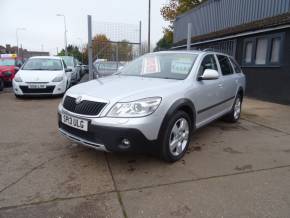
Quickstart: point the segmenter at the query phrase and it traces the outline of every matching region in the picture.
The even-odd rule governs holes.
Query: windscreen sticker
[[[143,63],[142,69],[142,73],[143,75],[147,74],[158,73],[160,72],[160,65],[159,61],[157,57],[155,57],[151,56],[153,57],[148,57],[144,58]]]
[[[180,59],[172,61],[171,68],[171,73],[180,74],[188,74],[188,71],[189,73],[191,66],[192,68],[192,59],[188,58],[190,59],[184,58],[180,58]]]

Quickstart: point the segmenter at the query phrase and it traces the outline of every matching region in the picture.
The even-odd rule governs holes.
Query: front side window
[[[190,72],[198,56],[197,54],[179,53],[154,53],[152,54],[145,55],[133,61],[127,65],[123,68],[119,75],[126,76],[133,76],[154,78],[182,80],[186,79]]]
[[[207,55],[203,60],[201,64],[199,72],[199,76],[203,75],[203,74],[206,69],[210,69],[218,71],[217,65],[214,55]]]
[[[257,65],[265,65],[266,63],[267,56],[268,44],[268,40],[265,38],[261,38],[257,40],[256,54],[255,63]]]
[[[65,63],[68,67],[74,67],[74,61],[73,57],[62,57]]]
[[[219,55],[217,55],[220,65],[222,73],[222,75],[227,76],[225,75],[230,75],[234,73],[232,66],[227,56]]]
[[[37,58],[33,58],[35,59],[29,59],[25,64],[22,69],[23,70],[31,70],[48,71],[59,71],[63,70],[63,66],[62,65],[61,60],[55,59]]]

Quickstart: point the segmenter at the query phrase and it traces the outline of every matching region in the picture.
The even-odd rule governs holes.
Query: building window
[[[283,47],[282,45],[284,37],[284,33],[279,33],[281,34],[265,35],[267,36],[249,38],[244,41],[243,66],[279,66],[281,62],[282,57],[281,56],[281,51]]]
[[[257,39],[256,53],[255,62],[256,65],[265,65],[267,61],[267,57],[268,43],[268,39],[266,38],[259,38],[261,39]]]
[[[281,42],[281,38],[276,37],[278,38],[273,38],[272,41],[271,53],[271,57],[270,62],[273,63],[278,63],[280,58],[280,54]]]
[[[253,46],[253,42],[249,41],[250,42],[246,42],[245,51],[245,63],[250,63],[252,62]]]

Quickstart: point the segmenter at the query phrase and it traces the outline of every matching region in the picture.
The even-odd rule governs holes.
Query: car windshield
[[[0,59],[0,66],[15,66],[15,60],[13,59]]]
[[[73,57],[62,57],[66,65],[70,67],[74,67],[74,61]]]
[[[133,61],[124,67],[119,74],[125,76],[136,76],[154,78],[170,79],[183,80],[187,77],[191,70],[195,62],[198,55],[197,54],[181,53],[156,53],[154,54],[149,54],[141,57]]]
[[[58,71],[63,70],[63,69],[62,65],[61,60],[57,59],[36,58],[32,59],[29,59],[25,64],[22,69],[23,70],[37,70]]]

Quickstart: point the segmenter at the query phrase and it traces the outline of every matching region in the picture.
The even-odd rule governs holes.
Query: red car
[[[0,84],[0,90],[1,88],[1,84],[3,87],[3,83],[6,84],[11,84],[12,81],[15,75],[21,66],[23,62],[18,58],[17,59],[17,55],[13,54],[4,54],[0,55],[0,79],[1,77]]]

